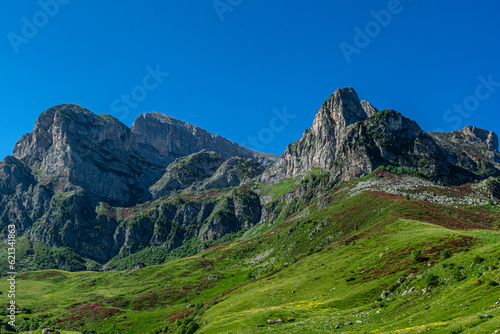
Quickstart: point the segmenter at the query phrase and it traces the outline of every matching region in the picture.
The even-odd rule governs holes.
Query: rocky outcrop
[[[370,117],[377,113],[379,110],[372,105],[368,102],[364,100],[362,100],[361,103],[361,105],[363,109],[366,113],[368,117]]]
[[[217,239],[228,233],[236,232],[243,228],[254,226],[260,221],[262,207],[258,195],[249,189],[241,188],[236,188],[225,191],[212,192],[189,197],[182,195],[176,195],[169,198],[166,202],[161,200],[144,205],[136,210],[107,208],[100,209],[97,221],[108,220],[108,225],[116,226],[113,237],[108,239],[109,247],[115,247],[111,253],[99,253],[105,260],[117,255],[124,257],[146,247],[161,247],[167,250],[173,250],[192,238],[197,238],[203,241]]]
[[[212,151],[217,153],[228,159],[234,156],[254,159],[260,163],[265,167],[272,165],[278,158],[277,156],[269,155],[256,152],[224,138],[218,135],[212,134],[201,128],[166,115],[156,112],[141,114],[133,124],[131,128],[148,160],[167,166],[178,158],[186,156],[203,150]]]
[[[498,136],[493,132],[471,126],[467,126],[460,130],[444,133],[439,133],[433,132],[429,133],[443,149],[446,153],[446,157],[449,162],[477,174],[482,178],[493,176],[495,177],[500,176],[500,154],[498,150]]]
[[[168,166],[164,175],[160,180],[150,187],[150,191],[154,199],[174,194],[186,189],[190,191],[203,191],[209,189],[235,187],[260,175],[265,170],[259,163],[251,159],[247,159],[235,157],[226,160],[220,155],[214,152],[204,150],[178,159]]]
[[[210,178],[206,179],[198,189],[204,190],[216,188],[221,188],[234,187],[246,182],[260,175],[265,169],[258,163],[250,159],[242,159],[244,158],[233,157],[225,162]]]
[[[351,88],[337,89],[330,98],[326,100],[317,113],[311,128],[305,131],[300,140],[287,146],[287,148],[281,157],[279,161],[262,176],[262,182],[271,182],[287,178],[292,178],[309,171],[314,167],[330,170],[338,156],[338,148],[343,144],[346,127],[357,122],[367,119],[368,117],[359,100],[357,93]]]
[[[180,190],[188,188],[197,182],[203,181],[211,177],[225,161],[224,157],[214,152],[209,152],[204,150],[179,159],[178,159],[168,166],[165,173],[161,179],[153,185],[150,189],[154,199],[173,194]]]

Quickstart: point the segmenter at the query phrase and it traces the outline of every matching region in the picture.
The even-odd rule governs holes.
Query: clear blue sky
[[[0,156],[11,154],[15,143],[25,132],[30,132],[39,114],[55,104],[77,103],[97,113],[114,115],[130,126],[140,113],[158,111],[191,123],[249,146],[248,137],[257,137],[257,148],[270,153],[281,154],[288,143],[299,139],[305,129],[310,127],[317,110],[336,88],[350,86],[379,109],[392,108],[415,120],[427,131],[438,129],[449,131],[470,124],[499,132],[500,83],[486,86],[478,78],[500,82],[500,3],[494,0],[462,1],[401,0],[361,1],[220,0],[162,1],[158,0],[100,1],[58,0],[58,9],[53,6],[55,0],[41,0],[47,7],[34,0],[10,1],[3,2],[0,24]],[[273,111],[285,109],[288,114],[297,116],[283,125]],[[157,84],[147,73],[158,68],[163,73]],[[453,105],[466,103],[467,109],[453,109]],[[127,102],[121,98],[133,92],[135,97]],[[372,14],[383,10],[378,23]]]

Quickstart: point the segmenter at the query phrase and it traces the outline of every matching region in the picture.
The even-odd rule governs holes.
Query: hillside
[[[19,305],[26,312],[22,316],[24,326],[50,327],[92,333],[191,333],[187,328],[198,328],[197,333],[240,333],[285,332],[289,333],[342,332],[418,333],[430,330],[434,333],[491,333],[500,326],[499,292],[500,268],[499,234],[500,210],[491,205],[477,206],[461,205],[457,208],[375,191],[356,193],[355,188],[363,182],[385,178],[397,180],[402,177],[382,172],[376,172],[363,180],[343,183],[269,229],[267,224],[254,228],[236,241],[215,245],[195,256],[137,270],[102,272],[83,272],[73,273],[51,270],[20,274],[19,289]],[[0,282],[0,291],[6,291],[6,282]],[[276,195],[277,186],[268,194]]]

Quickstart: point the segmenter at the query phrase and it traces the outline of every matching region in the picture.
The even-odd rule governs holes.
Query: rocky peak
[[[432,179],[439,177],[451,183],[462,183],[472,179],[473,175],[459,166],[455,168],[446,158],[446,154],[438,144],[413,121],[392,110],[379,111],[366,101],[360,102],[358,95],[351,87],[336,90],[317,112],[312,128],[305,131],[301,139],[287,147],[280,160],[262,175],[261,182],[273,182],[302,175],[316,168],[330,171],[334,180],[346,180],[366,175],[382,165],[390,165],[415,168]],[[485,135],[476,133],[477,138]]]
[[[260,154],[225,138],[207,131],[197,126],[184,122],[172,117],[156,112],[142,114],[138,117],[131,128],[141,146],[142,153],[147,156],[148,160],[157,162],[166,167],[176,159],[203,150],[213,151],[221,155],[226,159],[236,156],[246,158],[251,158],[259,162],[266,167],[273,164],[279,157],[271,155],[266,155]]]
[[[353,88],[348,87],[336,90],[323,104],[318,111],[316,115],[311,128],[305,131],[301,139],[298,141],[289,145],[279,161],[269,170],[263,174],[262,179],[265,182],[287,178],[294,177],[309,171],[314,167],[318,167],[324,169],[331,169],[338,155],[338,148],[341,147],[344,140],[346,128],[356,123],[368,119],[368,115],[361,103],[357,94]],[[373,106],[370,112],[376,109]]]
[[[494,132],[472,126],[468,125],[463,128],[464,129],[448,132],[431,132],[430,134],[438,139],[446,141],[450,143],[454,143],[460,145],[475,147],[475,148],[480,149],[492,150],[493,151],[498,152],[498,137]]]
[[[379,110],[372,105],[368,102],[364,100],[362,100],[361,103],[361,105],[363,109],[366,113],[368,117],[370,117],[377,113]]]
[[[475,146],[479,148],[492,150],[498,152],[498,137],[494,132],[472,126],[468,125],[463,128],[462,130],[454,131],[452,140],[457,142],[471,145]]]
[[[131,130],[114,117],[107,115],[97,115],[90,111],[75,104],[65,104],[53,107],[43,112],[36,122],[34,130],[30,133],[25,135],[16,143],[13,155],[32,169],[37,176],[39,181],[49,180],[55,180],[64,184],[72,184],[82,188],[97,200],[105,200],[128,203],[139,193],[141,188],[147,188],[143,183],[151,182],[155,168],[142,157],[135,137]]]
[[[449,132],[433,132],[429,133],[447,153],[447,158],[450,162],[479,175],[483,177],[496,176],[500,176],[500,154],[498,150],[498,137],[494,132],[471,126],[466,126],[463,129]]]
[[[353,88],[348,87],[336,90],[318,111],[312,126],[311,130],[318,133],[326,126],[328,127],[334,125],[336,132],[354,123],[369,118],[366,112],[363,108],[357,94]]]

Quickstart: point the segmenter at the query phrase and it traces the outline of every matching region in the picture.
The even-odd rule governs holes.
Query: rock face
[[[177,193],[182,190],[187,189],[191,191],[202,191],[215,188],[225,188],[238,186],[246,181],[258,176],[263,173],[264,169],[259,163],[251,159],[246,159],[237,157],[233,157],[227,160],[217,153],[204,150],[176,160],[168,166],[162,178],[149,188],[154,199]]]
[[[208,132],[201,128],[157,112],[152,112],[140,115],[133,124],[131,128],[149,161],[154,161],[165,166],[171,163],[177,159],[203,150],[212,151],[217,153],[228,159],[234,156],[253,159],[259,162],[265,167],[272,165],[279,158],[272,155],[266,155],[249,149],[222,137]]]
[[[360,102],[363,109],[366,113],[368,117],[370,117],[377,113],[379,110],[374,107],[368,102],[364,100]]]
[[[446,133],[429,133],[443,149],[446,153],[447,160],[451,163],[457,165],[482,177],[494,176],[496,177],[500,176],[500,154],[498,150],[498,136],[493,132],[471,126],[467,126],[462,129]]]
[[[153,200],[164,196],[173,194],[182,189],[185,189],[193,185],[194,183],[203,181],[212,176],[219,168],[223,164],[225,160],[222,156],[214,152],[208,152],[204,150],[179,159],[178,159],[168,166],[165,173],[162,178],[151,187],[150,191],[153,195]]]
[[[110,116],[99,116],[84,108],[73,104],[66,104],[53,107],[44,112],[38,119],[32,132],[23,136],[15,145],[13,156],[18,159],[36,173],[38,181],[52,180],[64,184],[70,184],[84,189],[87,194],[99,201],[106,201],[122,205],[135,203],[138,197],[143,195],[144,190],[157,178],[161,168],[147,161],[142,155],[135,137],[129,128],[116,119]]]
[[[301,139],[298,141],[289,145],[279,161],[268,171],[262,176],[262,181],[266,182],[288,178],[292,178],[309,171],[314,167],[324,168],[328,170],[332,168],[344,139],[346,127],[354,123],[367,119],[368,117],[359,100],[357,93],[351,88],[337,89],[334,94],[327,100],[326,100],[317,113],[311,128],[305,131]]]
[[[393,165],[403,167],[416,167],[431,179],[444,178],[453,182],[464,182],[472,178],[471,174],[459,167],[451,166],[445,157],[445,153],[438,144],[413,121],[392,110],[378,111],[366,101],[360,102],[357,93],[351,88],[343,88],[336,91],[322,106],[317,113],[311,128],[305,131],[300,140],[288,146],[278,162],[262,175],[261,182],[275,182],[288,178],[292,178],[311,171],[315,168],[331,171],[335,179],[346,180],[367,175],[378,167],[384,165]]]
[[[247,181],[258,176],[263,173],[264,169],[260,164],[250,159],[245,159],[237,157],[232,157],[223,164],[210,178],[206,179],[198,189],[207,190],[207,189],[220,188],[234,187],[246,182]]]

